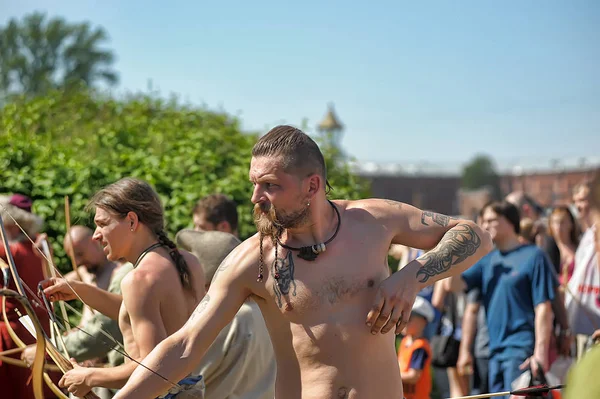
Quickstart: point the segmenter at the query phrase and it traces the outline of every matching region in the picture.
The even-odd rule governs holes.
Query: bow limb
[[[25,361],[21,360],[11,357],[3,355],[0,355],[0,361],[9,364],[24,368],[28,368],[30,367]],[[44,370],[52,372],[60,372],[60,369],[55,365],[49,364],[45,364],[44,366]]]
[[[39,328],[41,325],[34,323],[35,329],[35,333],[37,342],[36,347],[36,353],[32,368],[33,385],[34,397],[37,399],[44,399],[43,385],[44,383],[43,379],[45,360],[45,356],[46,342],[43,330]],[[33,319],[35,317],[37,318],[27,298],[14,291],[6,289],[1,289],[0,293],[3,297],[4,305],[6,297],[12,298],[20,302],[29,316]]]
[[[38,399],[43,399],[43,387],[42,383],[44,371],[45,357],[46,351],[61,370],[65,372],[73,368],[68,359],[64,358],[48,338],[39,319],[34,311],[25,292],[24,286],[11,253],[3,220],[0,217],[0,235],[6,251],[6,255],[10,272],[17,288],[17,292],[12,290],[4,289],[0,290],[5,300],[7,296],[16,299],[23,305],[33,324],[35,329],[37,342],[36,347],[36,356],[33,366],[33,378],[34,396]],[[83,397],[89,399],[100,399],[92,391]],[[5,307],[5,302],[3,302],[3,316],[7,322]],[[17,337],[15,333],[11,338]],[[18,341],[22,342],[19,338]]]
[[[131,356],[125,351],[122,351],[116,348],[124,346],[108,333],[103,330],[99,330],[118,346],[110,349],[114,349],[125,357],[177,388],[182,388],[179,384],[173,382],[159,373],[153,370]],[[24,292],[24,288],[10,252],[2,219],[0,217],[0,232],[7,251],[7,257],[9,261],[9,266],[19,293]],[[68,360],[61,355],[51,341],[43,333],[47,340],[47,344],[46,349],[51,357],[64,372],[72,369],[73,367],[69,360]],[[22,231],[25,236],[44,257],[46,256],[37,247],[32,239],[22,227],[6,209],[0,204],[5,213],[14,221],[16,226]],[[66,279],[66,283],[71,289],[77,298],[95,314],[95,311],[88,305],[82,299],[70,285]],[[83,397],[88,399],[99,398],[91,392]],[[60,277],[64,278],[54,266],[54,269]],[[74,327],[89,335],[86,331],[76,326]],[[41,324],[36,316],[34,322]]]
[[[73,252],[73,247],[71,237],[71,232],[70,209],[70,204],[68,195],[64,196],[65,204],[65,210],[66,230],[66,234],[69,239],[68,241],[71,247],[71,249],[68,254],[70,259],[73,270],[76,274],[80,281],[84,282],[83,281],[82,277],[77,267]]]
[[[66,232],[65,234],[71,247],[69,252],[67,251],[70,259],[73,271],[75,272],[79,280],[83,282],[84,281],[80,273],[75,260],[72,241],[71,232],[70,206],[69,196],[66,194],[64,198],[65,202],[65,212]],[[86,306],[93,316],[96,314],[96,311],[79,298],[82,302],[84,306]],[[52,269],[58,271],[54,266]]]
[[[2,312],[3,320],[6,326],[7,331],[9,335],[13,341],[19,348],[23,349],[28,346],[23,342],[12,328],[8,319],[6,311],[6,297],[2,296]],[[45,383],[56,396],[61,399],[69,399],[54,382],[46,372],[43,372],[43,378]],[[61,371],[55,366],[49,365],[45,365],[43,370],[52,371]],[[36,343],[36,357],[40,348],[37,346],[40,345]],[[41,353],[45,354],[45,350],[42,350]],[[9,361],[2,359],[9,363]]]
[[[49,248],[47,240],[43,239],[41,243],[42,245],[42,251],[45,255],[45,259],[42,263],[46,266],[43,269],[45,278],[56,277],[55,266]],[[54,318],[50,318],[54,328],[51,330],[52,336],[56,338],[53,342],[58,342],[60,341],[64,354],[67,358],[70,358],[67,348],[65,344],[59,328]],[[70,327],[69,324],[68,317],[64,303],[64,301],[59,301],[58,305],[60,309],[63,320],[63,326],[65,326],[65,331],[67,326]]]
[[[60,399],[69,399],[56,384],[52,380],[46,371],[58,371],[55,366],[45,365],[45,340],[39,341],[36,342],[36,355],[34,363],[39,362],[39,356],[42,358],[42,364],[43,380],[52,392]],[[1,305],[2,309],[2,317],[8,333],[13,341],[21,350],[28,346],[24,343],[16,333],[12,327],[7,315],[6,308],[6,297],[2,295],[2,301]],[[11,278],[10,266],[0,259],[0,267],[2,270],[4,278],[4,286],[7,286]],[[2,359],[5,363],[11,363],[11,360],[19,361],[11,358]],[[4,228],[3,223],[0,233],[4,239]],[[7,257],[9,256],[10,252],[7,245],[6,247]],[[0,224],[2,221],[0,218]]]

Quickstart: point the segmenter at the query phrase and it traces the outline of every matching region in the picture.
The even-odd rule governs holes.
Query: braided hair
[[[174,242],[170,240],[165,232],[164,223],[164,211],[159,196],[147,182],[132,178],[124,178],[103,188],[93,196],[86,208],[90,210],[96,207],[102,208],[109,212],[124,218],[129,212],[133,212],[137,215],[139,222],[147,226],[157,236],[158,242],[167,248],[177,270],[182,286],[191,292],[196,298],[196,293],[191,283],[191,272],[187,263]]]
[[[189,268],[184,258],[179,251],[176,245],[173,241],[169,239],[164,230],[159,230],[156,234],[158,238],[159,243],[169,248],[169,253],[177,269],[182,286],[187,289],[193,290],[191,283],[191,276]]]

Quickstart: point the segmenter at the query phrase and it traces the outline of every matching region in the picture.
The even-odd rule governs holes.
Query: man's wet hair
[[[252,149],[252,157],[280,157],[283,163],[283,168],[286,173],[293,174],[301,178],[305,178],[313,174],[317,174],[323,178],[326,183],[326,191],[332,188],[327,180],[327,171],[325,161],[322,153],[316,142],[309,136],[297,128],[287,125],[280,125],[273,128],[266,134],[259,139]]]

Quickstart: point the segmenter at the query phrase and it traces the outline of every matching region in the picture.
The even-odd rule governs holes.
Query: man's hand
[[[375,335],[380,332],[385,334],[394,329],[396,334],[400,334],[408,322],[414,301],[421,288],[421,284],[417,280],[414,265],[420,266],[419,262],[410,262],[407,266],[381,282],[375,297],[373,305],[367,316],[366,322],[367,326],[371,327],[371,333]]]
[[[464,376],[473,375],[473,356],[469,350],[460,350],[456,366],[458,371],[459,375]]]
[[[592,339],[594,343],[599,344],[600,344],[600,329],[597,330],[596,329],[592,335]]]
[[[50,301],[69,301],[77,298],[71,286],[67,283],[65,279],[53,277],[53,278],[48,279],[41,282],[42,287],[44,290],[44,294],[48,297]],[[74,280],[70,284],[72,285],[76,283]]]
[[[72,357],[70,360],[74,368],[63,375],[63,376],[59,382],[59,386],[66,389],[75,396],[82,397],[91,391],[92,385],[91,387],[90,379],[93,372],[93,368],[89,368],[81,367]]]
[[[529,367],[533,376],[543,375],[548,371],[549,367],[547,358],[543,358],[540,356],[535,354],[527,359],[520,365],[519,370],[525,370]]]
[[[36,351],[36,347],[34,346],[27,346],[21,353],[21,360],[25,362],[25,364],[29,367],[32,365],[35,359]]]

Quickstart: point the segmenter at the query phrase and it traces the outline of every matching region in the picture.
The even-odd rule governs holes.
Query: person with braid
[[[94,208],[96,229],[92,238],[100,243],[107,258],[112,261],[123,259],[134,264],[134,269],[125,276],[121,284],[122,296],[101,290],[94,286],[78,281],[67,282],[63,279],[53,278],[43,282],[44,293],[51,301],[76,299],[77,295],[88,305],[107,316],[119,321],[125,349],[130,359],[120,366],[109,368],[83,368],[73,361],[74,369],[65,374],[58,384],[77,396],[84,396],[92,387],[121,388],[126,382],[137,365],[156,345],[183,326],[205,294],[205,275],[196,257],[188,252],[179,249],[168,237],[164,229],[163,209],[159,197],[147,182],[130,178],[124,178],[102,189],[91,199],[88,209]],[[162,397],[170,398],[185,390],[179,397],[192,394],[202,398],[204,386],[200,376],[189,376],[178,382],[170,381],[171,391]]]

